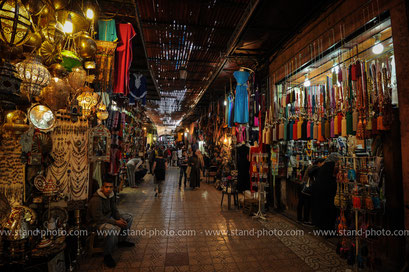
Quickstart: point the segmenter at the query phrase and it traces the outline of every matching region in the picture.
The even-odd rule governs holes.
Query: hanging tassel
[[[278,126],[278,135],[277,140],[283,140],[284,136],[284,125],[281,121],[280,124]]]
[[[357,139],[364,139],[363,128],[363,124],[361,119],[360,117],[358,122],[356,135]]]
[[[277,125],[274,125],[272,132],[272,140],[273,142],[277,141]]]
[[[313,131],[313,138],[316,140],[318,140],[318,131],[319,127],[317,122],[314,122]]]
[[[335,116],[332,123],[331,124],[332,129],[333,127],[334,136],[331,137],[334,137],[339,135],[338,122],[338,115],[335,115]]]
[[[369,120],[367,121],[366,128],[367,131],[371,131],[372,129],[372,117],[369,117]]]
[[[382,114],[380,114],[377,119],[377,129],[380,131],[385,130],[385,128],[383,124],[383,118]]]
[[[363,138],[365,139],[369,139],[370,137],[370,131],[366,129],[368,124],[367,120],[365,119],[367,118],[363,118]]]
[[[342,123],[343,115],[340,111],[337,116],[338,118],[338,135],[341,135],[342,133]]]
[[[321,135],[323,139],[325,136],[325,120],[326,120],[324,117],[321,121]]]
[[[378,135],[379,133],[379,131],[377,125],[377,118],[374,117],[374,118],[372,122],[372,134],[374,135]]]
[[[341,122],[342,126],[341,124],[341,134],[343,137],[347,137],[348,133],[347,135],[347,121],[345,116],[343,116]]]
[[[284,126],[283,133],[284,131],[283,140],[287,141],[288,139],[288,123],[289,122],[285,121]]]
[[[358,118],[358,113],[354,108],[353,114],[352,112],[352,116],[353,132],[357,133],[355,132],[357,132]]]
[[[328,119],[326,119],[325,124],[325,138],[328,139],[330,138],[330,123]]]
[[[335,131],[334,122],[334,118],[331,118],[330,127],[330,137],[333,138],[335,137]]]
[[[353,129],[352,116],[352,112],[347,112],[346,117],[346,123],[347,133],[348,135],[352,135],[353,133]]]
[[[311,122],[309,121],[308,120],[307,124],[306,128],[307,126],[307,132],[306,130],[307,134],[307,139],[310,139],[311,137]]]
[[[288,125],[289,127],[288,140],[293,140],[293,132],[294,128],[293,124],[294,125],[293,121],[290,121]]]
[[[298,120],[294,120],[296,121],[293,121],[293,140],[297,140],[298,138],[298,133],[297,135],[298,128],[297,123],[298,125]]]
[[[324,141],[324,139],[322,133],[322,129],[323,125],[322,127],[322,122],[318,122],[318,132],[317,130],[318,134],[318,141],[320,141],[320,142]],[[325,126],[324,124],[324,128],[325,130]]]
[[[297,139],[302,139],[302,127],[303,121],[301,118],[298,122],[297,127]]]

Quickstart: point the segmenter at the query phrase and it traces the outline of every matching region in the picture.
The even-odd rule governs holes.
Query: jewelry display
[[[88,144],[88,139],[87,135],[88,123],[81,118],[79,122],[73,123],[71,122],[70,118],[65,118],[57,115],[57,125],[51,136],[53,143],[53,149],[51,153],[55,161],[48,168],[46,180],[53,180],[58,188],[58,191],[68,197],[68,200],[82,200],[87,199],[89,179],[88,174],[89,167],[87,150]]]
[[[21,161],[21,146],[18,140],[14,138],[5,136],[2,141],[2,145],[0,147],[0,192],[4,194],[12,207],[14,206],[23,204],[24,185],[25,177],[25,165]]]

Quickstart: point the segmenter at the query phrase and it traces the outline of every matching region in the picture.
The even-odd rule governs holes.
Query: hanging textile
[[[46,179],[55,181],[59,192],[67,196],[69,200],[86,200],[88,196],[89,176],[88,147],[88,136],[87,134],[88,122],[81,120],[75,123],[58,119],[56,129],[50,134],[53,142],[52,156],[55,160],[48,168]]]
[[[106,20],[98,20],[98,39],[101,41],[105,41],[114,42],[118,40],[116,29],[115,20],[113,19],[110,19]]]
[[[21,146],[18,141],[11,137],[4,136],[2,140],[2,144],[0,147],[0,193],[3,193],[12,207],[23,204],[24,185],[25,177],[25,165],[21,161]]]
[[[116,59],[114,85],[113,92],[122,94],[126,96],[129,94],[129,70],[132,60],[132,39],[135,37],[136,33],[133,27],[130,23],[125,24],[118,24],[119,36],[120,40],[118,46],[116,50]]]
[[[250,168],[249,153],[250,149],[247,145],[243,144],[236,148],[237,159],[238,179],[238,191],[241,192],[250,189],[250,183],[249,166]]]
[[[141,74],[132,73],[130,76],[130,80],[129,84],[130,88],[130,92],[128,96],[129,98],[129,103],[130,105],[134,105],[137,100],[141,101],[142,105],[146,105],[146,99],[147,91],[146,82],[146,78]]]
[[[97,52],[95,57],[96,65],[96,78],[94,82],[95,87],[95,91],[104,92],[111,92],[113,88],[114,68],[115,57],[115,53],[117,45],[115,42],[101,41],[96,40],[97,48]]]
[[[249,107],[248,102],[247,81],[248,79],[250,74],[246,71],[235,71],[234,74],[233,74],[237,82],[236,91],[235,103],[234,108],[234,122],[239,123],[248,123],[249,121]]]

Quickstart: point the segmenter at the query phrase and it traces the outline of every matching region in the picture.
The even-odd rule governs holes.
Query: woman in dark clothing
[[[324,164],[324,159],[317,159],[314,164],[309,166],[305,171],[305,173],[302,182],[299,187],[299,199],[297,207],[297,220],[305,224],[310,225],[313,223],[310,221],[310,215],[312,200],[312,187],[317,179],[320,167]],[[309,189],[303,190],[308,183]]]
[[[331,153],[325,161],[323,166],[319,170],[317,178],[314,185],[312,189],[313,193],[313,222],[319,229],[326,230],[330,230],[334,229],[336,217],[336,209],[334,204],[334,200],[336,193],[337,186],[336,181],[336,175],[334,172],[335,167],[339,157],[338,153]]]
[[[153,166],[153,172],[155,176],[154,182],[155,184],[155,197],[160,196],[161,196],[162,190],[162,185],[165,178],[167,167],[167,162],[165,158],[162,156],[164,155],[162,150],[158,150],[158,155],[155,160]]]
[[[190,187],[193,189],[200,186],[200,175],[201,163],[199,158],[196,153],[193,153],[192,157],[190,157],[189,162],[189,166],[191,167],[190,178]]]

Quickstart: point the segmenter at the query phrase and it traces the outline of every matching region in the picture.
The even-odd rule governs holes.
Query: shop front
[[[94,37],[96,24],[90,12],[86,13],[72,1],[70,5],[56,8],[52,2],[41,2],[34,8],[30,4],[26,7],[18,1],[3,1],[1,5],[1,23],[0,106],[0,271],[21,271],[72,271],[86,252],[89,234],[85,217],[89,197],[99,188],[108,175],[115,181],[115,191],[119,192],[126,183],[126,161],[137,156],[144,157],[147,133],[143,126],[146,121],[143,99],[135,98],[132,93],[142,91],[140,86],[129,87],[113,85],[121,80],[113,71],[114,65],[122,65],[125,59],[115,58],[117,42],[101,30],[98,38]]]

